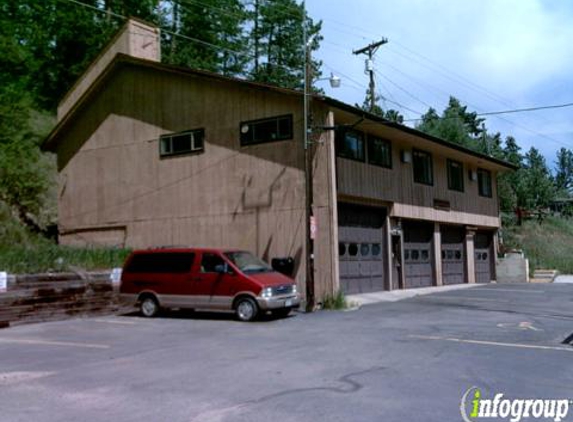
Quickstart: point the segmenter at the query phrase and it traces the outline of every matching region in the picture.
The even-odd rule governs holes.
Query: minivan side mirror
[[[220,264],[215,266],[215,272],[219,274],[226,274],[230,272],[230,271],[229,267],[227,263],[223,263],[225,264]]]

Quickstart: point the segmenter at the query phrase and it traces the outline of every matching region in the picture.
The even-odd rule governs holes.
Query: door
[[[233,297],[236,292],[234,291],[236,283],[237,274],[233,272],[224,274],[216,272],[216,267],[227,263],[218,253],[205,252],[201,254],[200,265],[198,266],[195,278],[197,301],[203,306],[216,309],[231,309]]]
[[[339,230],[339,255],[340,283],[342,291],[347,294],[354,294],[385,290],[384,252],[385,248],[383,230],[386,213],[384,208],[367,207],[348,204],[338,204]]]
[[[490,283],[494,276],[494,265],[495,260],[493,254],[493,233],[491,232],[478,231],[475,235],[474,240],[474,251],[476,283]]]
[[[462,284],[466,282],[465,237],[466,235],[464,227],[454,226],[441,226],[441,237],[442,243],[441,252],[443,285]]]
[[[405,288],[429,287],[434,285],[433,246],[433,237],[434,223],[407,221],[403,223],[404,247],[404,260],[405,282]]]

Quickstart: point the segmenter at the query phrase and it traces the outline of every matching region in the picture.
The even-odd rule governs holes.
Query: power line
[[[380,76],[385,79],[398,89],[416,101],[426,106],[427,107],[432,108],[432,106],[426,102],[422,100],[413,94],[412,94],[404,88],[399,85],[393,81],[385,75],[375,70],[376,74]]]
[[[194,42],[205,46],[211,48],[249,58],[253,59],[256,57],[252,54],[234,50],[214,44],[192,37],[174,32],[163,27],[157,27],[164,33]],[[98,8],[75,0],[58,0],[62,2],[64,1],[81,6],[103,13],[125,20],[129,19],[127,16],[104,10]],[[290,71],[299,69],[289,66],[275,63],[271,65],[274,66],[279,67]]]
[[[544,106],[530,107],[528,108],[514,109],[499,111],[481,113],[477,114],[484,116],[489,115],[508,114],[513,113],[528,112],[541,110],[552,109],[571,107],[573,106],[573,103],[566,103],[564,104],[552,105]]]

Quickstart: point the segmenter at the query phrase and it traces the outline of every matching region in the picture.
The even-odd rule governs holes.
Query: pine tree
[[[181,0],[172,4],[171,24],[174,32],[184,37],[170,36],[166,50],[169,51],[168,60],[171,63],[229,75],[242,75],[246,73],[246,66],[249,60],[246,35],[243,29],[246,21],[247,15],[243,4],[238,0],[203,0],[199,2]]]
[[[252,79],[261,82],[289,88],[300,88],[304,85],[305,45],[306,40],[303,40],[303,25],[305,25],[308,39],[312,39],[310,47],[311,51],[316,51],[322,38],[320,34],[321,22],[315,23],[306,15],[302,5],[297,4],[294,0],[269,0],[265,1],[255,1],[254,8],[250,11],[251,27],[250,37],[253,41],[254,53],[251,75]],[[311,65],[314,78],[320,77],[320,61],[313,60]]]
[[[567,195],[573,186],[573,153],[570,149],[562,148],[557,152],[555,183],[556,189]]]

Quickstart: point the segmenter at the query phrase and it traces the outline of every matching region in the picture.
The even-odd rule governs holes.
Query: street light
[[[313,212],[313,176],[312,172],[313,162],[313,155],[311,149],[312,143],[309,139],[309,135],[312,131],[309,124],[310,118],[310,108],[312,77],[311,47],[315,34],[307,39],[306,26],[303,22],[304,38],[306,42],[304,46],[305,61],[304,70],[304,93],[303,97],[304,113],[304,133],[303,138],[304,142],[305,168],[305,213],[306,225],[305,223],[306,251],[305,255],[306,261],[306,310],[310,312],[313,311],[315,303],[314,278],[314,235],[311,227],[315,224]],[[341,79],[337,76],[331,73],[329,78],[318,79],[314,81],[326,80],[328,79],[332,88],[338,88],[341,84]]]

